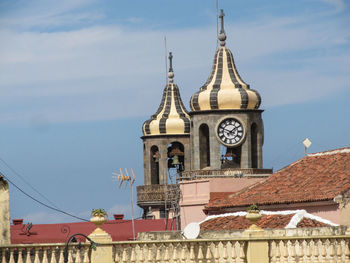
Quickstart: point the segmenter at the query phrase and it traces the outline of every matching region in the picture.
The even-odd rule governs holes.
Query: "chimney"
[[[113,215],[115,220],[123,220],[124,216],[124,214],[115,214]]]
[[[13,219],[13,225],[22,225],[23,223],[23,219]]]

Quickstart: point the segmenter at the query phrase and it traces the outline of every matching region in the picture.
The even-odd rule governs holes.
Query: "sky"
[[[136,185],[143,185],[142,134],[141,125],[157,110],[166,81],[164,37],[166,36],[168,50],[173,52],[174,81],[179,86],[183,101],[189,111],[189,98],[206,82],[216,48],[216,0],[171,1],[167,0],[132,1],[102,0],[51,1],[45,0],[0,0],[0,171],[24,191],[40,201],[88,220],[92,208],[105,208],[111,217],[113,213],[123,213],[130,219],[130,189],[118,185],[112,178],[112,173],[122,168],[133,168],[136,174]],[[312,142],[309,153],[350,146],[350,124],[348,120],[350,92],[350,3],[344,0],[297,0],[293,1],[265,0],[232,1],[219,0],[219,8],[224,8],[225,15],[226,46],[233,52],[235,62],[242,79],[261,94],[265,132],[264,153],[264,167],[277,170],[304,156],[303,140],[308,137]],[[24,218],[24,222],[41,223],[72,222],[77,220],[37,204],[10,184],[10,218]],[[135,207],[135,217],[141,217],[141,210]]]

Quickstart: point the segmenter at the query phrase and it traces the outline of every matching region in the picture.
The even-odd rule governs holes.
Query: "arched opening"
[[[200,169],[207,168],[205,167],[210,167],[210,149],[209,132],[209,128],[207,124],[201,124],[199,128],[199,149],[200,165]]]
[[[150,150],[150,156],[151,180],[151,184],[159,184],[159,150],[157,146],[152,146]]]
[[[251,160],[252,168],[257,168],[258,166],[258,145],[257,147],[258,139],[258,129],[256,124],[254,122],[251,126]]]
[[[173,184],[177,183],[178,178],[180,174],[184,169],[185,168],[184,163],[185,154],[184,153],[184,146],[182,143],[178,142],[172,142],[172,143],[168,145],[167,156],[168,154],[168,174],[171,184]]]
[[[221,169],[232,168],[240,168],[241,166],[241,146],[233,147],[226,147],[222,145],[220,146],[221,164]]]

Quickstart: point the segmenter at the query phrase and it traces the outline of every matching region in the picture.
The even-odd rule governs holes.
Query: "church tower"
[[[258,92],[250,88],[250,86],[243,81],[235,65],[232,53],[226,46],[226,34],[224,30],[224,14],[222,9],[220,16],[221,24],[221,29],[218,37],[220,41],[220,46],[216,52],[211,72],[209,77],[205,84],[191,98],[190,102],[191,110],[190,114],[191,118],[191,155],[192,157],[191,170],[218,170],[233,169],[250,170],[250,173],[254,173],[263,166],[262,152],[264,137],[264,131],[263,122],[261,116],[263,110],[259,109],[261,103],[261,99]]]
[[[181,171],[190,169],[190,118],[188,113],[182,102],[178,86],[174,82],[174,75],[172,63],[173,53],[169,52],[169,62],[168,83],[164,89],[162,99],[159,107],[157,111],[149,120],[145,121],[142,128],[143,136],[144,184],[143,186],[138,186],[137,191],[138,204],[144,211],[144,217],[150,209],[156,218],[161,218],[166,217],[166,212],[169,208],[173,198],[172,191],[176,191],[177,188],[175,176]]]

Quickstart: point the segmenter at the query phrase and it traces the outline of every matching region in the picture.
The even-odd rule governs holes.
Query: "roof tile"
[[[332,200],[336,196],[345,192],[350,189],[350,148],[344,148],[336,150],[313,154],[307,156],[278,171],[265,180],[254,185],[246,188],[236,193],[226,195],[226,197],[211,199],[205,209],[208,211],[223,208],[239,206],[247,206],[254,203],[259,205],[266,204],[291,203],[314,201]]]

